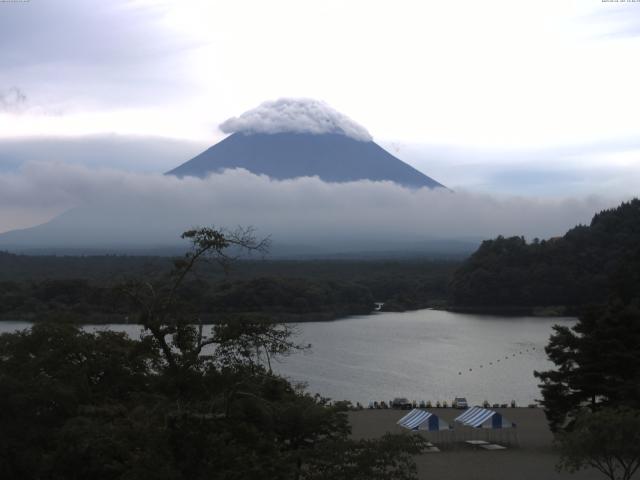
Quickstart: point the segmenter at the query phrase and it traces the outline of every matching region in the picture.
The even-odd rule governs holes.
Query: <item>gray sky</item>
[[[161,0],[33,0],[23,3],[0,2],[0,173],[21,177],[26,161],[50,161],[147,173],[167,171],[226,135],[217,126],[266,101],[286,97],[305,97],[323,100],[364,127],[380,145],[435,179],[458,190],[503,197],[586,198],[590,195],[628,197],[637,193],[640,182],[640,92],[640,3],[607,3],[599,0],[493,0],[352,1],[240,0],[232,2]],[[16,203],[15,210],[0,217],[0,231],[49,217],[52,208],[26,211]]]

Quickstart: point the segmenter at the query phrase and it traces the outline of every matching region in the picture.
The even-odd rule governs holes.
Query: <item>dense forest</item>
[[[139,340],[109,330],[92,334],[65,322],[42,322],[20,332],[0,335],[0,478],[33,479],[147,479],[168,480],[269,478],[287,480],[334,480],[415,479],[416,466],[412,456],[423,451],[426,441],[417,435],[386,436],[376,440],[352,440],[346,412],[348,405],[311,395],[277,375],[270,369],[273,359],[307,347],[294,343],[288,326],[236,313],[211,327],[193,323],[198,307],[183,291],[193,280],[196,266],[206,258],[227,260],[226,251],[231,244],[259,252],[265,246],[249,233],[227,234],[207,228],[185,232],[193,247],[184,257],[173,260],[173,267],[160,277],[133,279],[120,285],[120,291],[130,299],[130,313],[145,329]],[[274,289],[259,283],[255,289]],[[87,295],[78,284],[80,295]]]
[[[605,302],[610,295],[612,286],[629,274],[630,265],[640,250],[640,200],[635,199],[612,209],[595,214],[589,226],[580,225],[570,230],[562,237],[545,240],[534,239],[530,244],[522,237],[501,237],[483,242],[477,251],[456,271],[450,286],[450,306],[462,310],[502,310],[506,311],[542,309],[546,308],[550,313],[573,313],[585,305]]]
[[[268,315],[276,321],[301,321],[328,320],[352,314],[366,314],[373,310],[375,302],[385,302],[385,310],[399,311],[441,305],[447,297],[447,286],[458,263],[452,261],[418,260],[311,260],[303,261],[239,260],[228,273],[214,264],[197,265],[194,277],[181,286],[180,294],[187,300],[198,316],[208,322],[236,313]],[[0,253],[0,319],[45,320],[62,316],[81,322],[126,322],[132,305],[119,287],[132,278],[160,278],[175,259],[168,257],[104,256],[31,256]]]

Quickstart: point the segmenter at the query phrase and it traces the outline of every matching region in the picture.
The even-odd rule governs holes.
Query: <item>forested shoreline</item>
[[[514,312],[565,315],[578,315],[586,306],[605,303],[613,291],[621,285],[631,285],[629,278],[634,275],[633,266],[640,250],[640,200],[634,199],[617,207],[597,213],[588,226],[580,225],[570,230],[562,237],[527,242],[523,237],[504,237],[499,235],[496,239],[484,241],[476,252],[464,262],[454,275],[449,289],[449,306],[452,310],[494,313],[510,313]]]
[[[272,318],[276,322],[325,321],[374,311],[375,302],[383,302],[383,311],[401,311],[425,308],[442,308],[462,313],[503,315],[578,316],[587,306],[605,303],[613,288],[625,284],[640,246],[640,200],[635,199],[616,208],[597,213],[590,224],[576,226],[561,237],[528,242],[522,237],[499,237],[483,242],[476,252],[463,262],[423,258],[396,260],[240,260],[229,274],[213,265],[199,265],[193,277],[181,287],[179,294],[188,300],[196,317],[205,323],[223,321],[229,315],[241,314]],[[63,316],[78,323],[128,323],[131,304],[117,287],[132,278],[160,278],[175,259],[171,257],[114,256],[29,256],[0,252],[0,320],[40,321]]]
[[[181,286],[180,295],[189,301],[190,307],[199,320],[208,323],[223,321],[227,316],[238,314],[267,317],[276,322],[328,321],[350,315],[371,313],[375,307],[374,302],[384,302],[386,311],[402,311],[443,305],[446,301],[448,284],[458,262],[418,259],[414,260],[346,260],[324,261],[249,260],[237,261],[228,275],[214,265],[199,265],[195,275]],[[174,259],[166,257],[91,256],[83,257],[28,256],[0,253],[0,320],[16,320],[39,321],[63,317],[78,323],[130,323],[131,302],[119,287],[133,277],[160,278]]]

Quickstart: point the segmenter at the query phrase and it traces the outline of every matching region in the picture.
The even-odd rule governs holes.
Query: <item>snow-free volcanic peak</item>
[[[168,173],[180,177],[190,176],[203,177],[213,173],[231,169],[243,169],[278,180],[306,177],[317,177],[326,182],[341,183],[363,180],[378,181],[390,181],[409,188],[434,188],[442,185],[394,156],[373,142],[366,129],[322,102],[306,99],[282,99],[263,103],[258,107],[226,121],[220,126],[221,130],[232,135]]]

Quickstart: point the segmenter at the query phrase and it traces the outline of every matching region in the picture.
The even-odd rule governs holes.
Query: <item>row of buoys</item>
[[[507,355],[503,359],[501,358],[494,361],[489,362],[487,366],[493,366],[493,365],[501,362],[501,360],[508,360],[514,357],[516,357],[516,355],[523,355],[523,354],[535,351],[537,349],[534,347],[529,348],[531,349],[528,348],[524,350],[520,350],[517,354],[515,353],[511,354],[511,356]],[[484,364],[480,364],[478,368],[484,368]],[[468,371],[471,372],[473,371],[473,368],[469,368]],[[458,375],[462,375],[462,371],[458,371]]]

